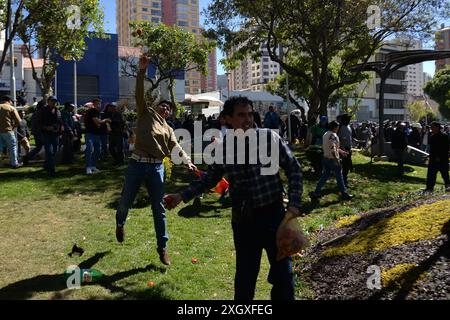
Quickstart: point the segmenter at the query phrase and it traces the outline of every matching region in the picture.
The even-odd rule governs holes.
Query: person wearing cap
[[[40,114],[40,118],[39,120],[44,144],[45,154],[45,159],[44,166],[49,176],[54,176],[56,172],[55,171],[55,160],[56,154],[59,144],[59,137],[61,133],[62,128],[62,124],[61,113],[57,108],[58,101],[55,96],[50,96],[47,100],[47,105],[45,106]]]
[[[450,192],[449,164],[449,149],[450,139],[447,134],[443,133],[441,130],[441,125],[437,122],[433,122],[431,125],[431,131],[432,133],[429,139],[429,146],[430,150],[426,186],[426,191],[432,192],[434,188],[436,181],[437,173],[440,172],[445,185],[446,190]]]
[[[75,133],[75,126],[73,118],[73,112],[75,108],[75,105],[69,102],[64,103],[64,108],[61,112],[61,116],[63,125],[62,139],[63,149],[62,163],[67,164],[73,164],[74,160],[74,154],[73,156],[74,150],[73,144]]]
[[[316,200],[321,197],[320,193],[322,188],[333,173],[336,177],[337,184],[341,193],[342,200],[351,200],[354,196],[348,193],[342,174],[342,170],[341,159],[349,154],[340,148],[340,142],[337,133],[339,129],[339,124],[336,120],[329,123],[329,130],[323,135],[323,145],[322,145],[324,156],[322,162],[323,169],[321,177],[317,183],[315,191],[309,193],[309,195],[312,200]]]
[[[391,141],[391,147],[395,156],[398,166],[397,167],[397,176],[402,177],[404,173],[404,166],[405,152],[407,148],[407,135],[405,129],[405,123],[399,121],[397,124],[396,129],[392,134]]]
[[[155,104],[145,101],[144,82],[145,74],[149,64],[149,59],[142,55],[139,61],[139,70],[136,81],[136,100],[137,122],[135,148],[128,163],[122,194],[116,214],[116,238],[119,243],[124,242],[124,226],[130,209],[141,185],[144,181],[150,198],[157,241],[157,250],[161,262],[166,265],[170,265],[170,261],[167,248],[168,237],[166,213],[163,200],[164,192],[164,173],[163,158],[170,157],[173,152],[178,152],[190,171],[196,169],[185,152],[181,149],[173,130],[166,121],[173,107],[171,103],[164,100]]]
[[[352,143],[353,139],[352,135],[352,131],[350,127],[350,116],[347,114],[343,114],[338,117],[338,121],[340,124],[338,132],[338,135],[340,142],[341,149],[348,153],[342,157],[342,170],[343,180],[346,188],[350,187],[349,186],[348,181],[348,173],[353,169],[352,158]]]
[[[312,139],[311,144],[319,146],[322,146],[323,140],[322,141],[323,135],[327,132],[328,122],[328,117],[323,115],[321,116],[320,117],[320,121],[311,127],[311,131]]]
[[[15,130],[19,125],[21,120],[19,115],[17,111],[13,106],[13,99],[8,96],[4,96],[0,98],[0,144],[6,145],[8,149],[10,162],[11,167],[15,169],[21,167],[22,165],[18,160],[17,144],[17,140]]]

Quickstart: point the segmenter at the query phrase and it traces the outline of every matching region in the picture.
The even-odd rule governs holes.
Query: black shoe
[[[350,200],[355,197],[353,196],[355,195],[347,194],[349,193],[346,193],[342,194],[341,198],[344,200]]]
[[[22,157],[22,161],[24,165],[28,165],[29,161],[28,157],[25,155],[26,156]]]
[[[157,250],[159,254],[160,261],[165,265],[170,265],[171,263],[170,259],[168,255],[167,249],[160,249],[158,248]]]
[[[124,234],[124,226],[116,226],[116,238],[119,243],[122,243],[124,240],[125,235]]]

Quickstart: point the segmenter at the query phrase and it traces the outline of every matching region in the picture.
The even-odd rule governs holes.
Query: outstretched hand
[[[194,172],[198,170],[198,169],[193,163],[189,162],[187,165],[189,171],[190,171]]]
[[[169,194],[165,195],[163,199],[164,201],[165,207],[169,209],[174,209],[182,200],[182,198],[180,194],[178,193],[176,194]]]

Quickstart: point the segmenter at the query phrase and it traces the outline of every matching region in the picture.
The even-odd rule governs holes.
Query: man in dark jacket
[[[405,153],[407,146],[407,136],[405,130],[405,124],[398,121],[396,130],[392,132],[391,141],[391,146],[397,162],[398,166],[398,177],[402,177],[404,173],[404,163]]]
[[[63,125],[62,141],[63,145],[63,155],[62,162],[66,164],[73,164],[74,160],[73,154],[74,150],[73,144],[75,133],[75,126],[73,118],[73,113],[75,105],[69,102],[64,103],[64,108],[61,112],[61,114]]]
[[[428,169],[427,174],[426,191],[433,191],[436,182],[437,172],[440,172],[445,184],[445,188],[449,191],[450,190],[449,167],[449,144],[450,138],[446,134],[441,131],[441,125],[437,122],[433,122],[431,125],[432,136],[429,139],[429,143],[430,151]]]
[[[58,102],[55,96],[50,96],[47,100],[47,104],[39,115],[39,126],[42,131],[44,145],[45,151],[45,161],[44,166],[49,176],[55,176],[55,159],[57,150],[59,143],[59,136],[61,133],[62,127],[62,123],[61,114],[57,107]]]
[[[108,112],[106,115],[106,117],[111,119],[109,137],[109,151],[112,156],[114,160],[114,165],[120,165],[124,164],[123,140],[123,136],[125,128],[125,122],[121,113],[117,110],[117,106],[114,104],[108,104]]]
[[[37,103],[36,109],[33,113],[31,120],[31,132],[34,137],[35,143],[35,148],[28,153],[28,154],[23,157],[24,164],[26,164],[36,156],[41,150],[44,145],[42,129],[40,125],[40,115],[43,110],[45,105],[45,101],[41,99],[41,101]]]

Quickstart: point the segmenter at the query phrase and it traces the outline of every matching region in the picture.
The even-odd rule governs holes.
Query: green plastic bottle
[[[96,269],[81,269],[81,283],[93,283],[99,281],[104,275],[102,272]]]

